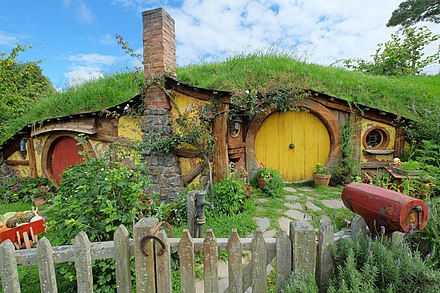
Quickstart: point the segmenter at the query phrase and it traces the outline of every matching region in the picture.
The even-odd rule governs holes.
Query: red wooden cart
[[[37,242],[38,238],[37,234],[45,231],[44,220],[43,218],[36,221],[31,222],[22,224],[14,228],[8,228],[0,232],[0,243],[8,239],[12,241],[17,249],[25,248],[28,249],[32,247],[32,244]]]

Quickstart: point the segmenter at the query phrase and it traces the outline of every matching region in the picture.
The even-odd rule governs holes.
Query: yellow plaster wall
[[[30,167],[25,165],[14,165],[13,168],[19,177],[26,177],[30,176]],[[17,150],[6,159],[9,160],[28,160],[28,153],[24,159],[20,152],[21,151]]]
[[[35,154],[36,163],[37,173],[38,176],[41,177],[43,176],[42,167],[42,151],[44,144],[48,138],[49,136],[49,134],[43,134],[38,136],[33,139]]]
[[[209,102],[191,97],[177,92],[173,92],[173,96],[176,104],[181,113],[182,113],[190,107],[193,106],[203,106],[208,104]],[[172,106],[171,113],[173,117],[177,117],[178,115],[177,110],[173,107]]]
[[[361,123],[362,127],[361,132],[361,152],[360,156],[361,158],[361,162],[369,162],[364,152],[366,149],[363,143],[364,139],[364,136],[368,129],[372,127],[378,126],[382,127],[386,129],[389,140],[388,145],[387,145],[380,149],[394,150],[395,145],[395,141],[396,131],[395,127],[388,124],[368,119],[363,118]],[[394,153],[389,155],[375,155],[376,161],[391,161],[394,157]]]
[[[133,117],[135,116],[122,116],[119,118],[118,129],[118,137],[122,137],[140,141],[142,139],[141,124],[141,117],[139,116]]]

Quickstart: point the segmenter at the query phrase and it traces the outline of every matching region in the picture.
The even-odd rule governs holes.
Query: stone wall
[[[15,172],[11,167],[7,165],[4,159],[2,154],[0,154],[0,179],[8,178],[17,177]]]
[[[172,153],[157,152],[152,154],[144,153],[143,158],[144,162],[148,165],[149,174],[152,184],[149,191],[159,193],[162,201],[171,201],[184,188],[178,157]],[[145,111],[142,121],[142,131],[145,133],[152,131],[165,136],[171,134],[172,130],[169,114],[169,111],[165,109],[151,109]]]

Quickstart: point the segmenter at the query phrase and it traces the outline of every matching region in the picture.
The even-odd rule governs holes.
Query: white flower
[[[248,94],[250,93],[249,90],[246,90],[245,93]]]

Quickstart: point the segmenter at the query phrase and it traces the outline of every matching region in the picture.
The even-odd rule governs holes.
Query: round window
[[[384,147],[388,144],[389,139],[386,131],[380,127],[373,127],[366,131],[363,142],[365,147],[369,149],[376,149]]]

